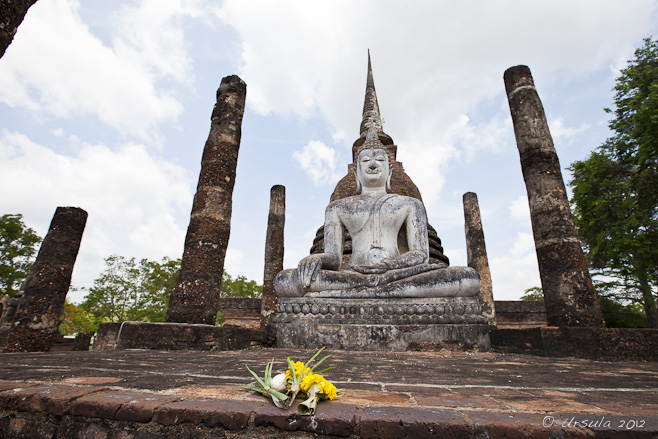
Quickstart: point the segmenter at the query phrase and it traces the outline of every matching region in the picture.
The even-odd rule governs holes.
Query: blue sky
[[[113,1],[39,0],[29,11],[0,65],[0,213],[23,213],[26,224],[44,236],[57,206],[80,206],[90,213],[74,274],[74,287],[89,287],[104,267],[103,259],[112,254],[154,259],[180,257],[217,87],[224,76],[237,73],[247,84],[247,101],[235,189],[231,232],[226,271],[262,282],[264,247],[270,186],[286,185],[285,267],[294,267],[308,252],[336,182],[346,173],[352,143],[359,135],[367,66],[367,48],[371,51],[375,82],[386,133],[398,144],[398,159],[422,192],[431,224],[436,228],[453,265],[466,265],[462,195],[469,190],[478,193],[496,300],[520,298],[526,288],[540,285],[523,180],[502,78],[506,68],[523,63],[531,68],[563,168],[584,157],[609,136],[604,108],[612,103],[614,79],[644,38],[658,33],[657,1],[361,1],[252,1],[156,0]],[[70,297],[78,302],[84,293],[72,292]]]

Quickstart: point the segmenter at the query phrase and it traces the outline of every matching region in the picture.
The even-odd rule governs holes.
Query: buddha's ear
[[[392,164],[389,164],[389,170],[387,179],[386,184],[386,188],[389,192],[391,190],[391,186],[392,168]]]
[[[357,195],[360,193],[361,189],[361,184],[358,177],[357,168],[359,165],[357,164],[354,168],[354,176],[356,180],[356,193]]]

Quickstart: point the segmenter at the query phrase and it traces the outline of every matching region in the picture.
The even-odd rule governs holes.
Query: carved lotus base
[[[466,348],[489,349],[489,327],[476,297],[385,299],[379,300],[353,299],[323,299],[300,297],[296,298],[278,298],[277,313],[273,320],[277,347],[289,347],[316,349],[325,346],[336,349],[382,351],[402,351],[421,348],[437,348],[446,344],[458,344]]]

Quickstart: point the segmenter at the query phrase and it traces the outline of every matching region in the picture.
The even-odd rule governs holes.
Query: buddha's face
[[[387,153],[382,149],[365,149],[359,153],[357,164],[357,178],[363,187],[386,187],[386,183],[391,172]]]

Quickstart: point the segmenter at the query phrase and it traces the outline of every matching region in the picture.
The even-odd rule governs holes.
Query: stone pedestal
[[[277,313],[273,320],[276,333],[276,347],[316,349],[325,346],[335,349],[375,351],[402,351],[422,349],[434,349],[457,344],[466,349],[490,350],[488,321],[484,315],[477,297],[369,299],[317,299],[305,297],[279,297],[277,307]]]

